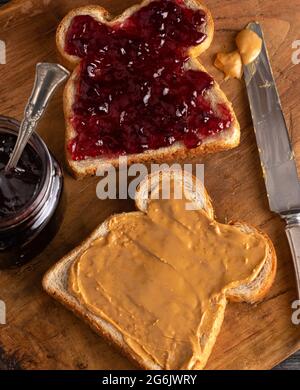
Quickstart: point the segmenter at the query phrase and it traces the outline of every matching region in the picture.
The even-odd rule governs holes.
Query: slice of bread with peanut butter
[[[182,177],[180,171],[165,171],[146,176],[136,191],[136,206],[139,211],[112,216],[98,227],[87,240],[57,263],[44,277],[43,286],[46,291],[84,320],[98,333],[117,346],[129,358],[144,369],[204,369],[221,328],[227,303],[233,301],[254,303],[260,301],[270,289],[276,273],[276,255],[271,241],[266,235],[250,225],[240,222],[223,225],[215,221],[212,203],[202,184],[193,176],[186,174]],[[163,179],[170,176],[173,190],[178,183],[184,190],[184,198],[164,200],[152,195],[160,193]]]

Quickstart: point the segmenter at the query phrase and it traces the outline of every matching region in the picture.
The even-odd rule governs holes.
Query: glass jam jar
[[[44,249],[54,236],[59,227],[62,215],[61,210],[63,186],[63,178],[62,171],[60,166],[38,134],[34,133],[24,151],[24,161],[20,158],[21,175],[11,179],[4,175],[5,160],[9,158],[7,151],[11,151],[12,141],[16,140],[20,124],[16,120],[0,116],[0,166],[1,170],[0,183],[0,269],[21,265],[32,259]],[[30,167],[28,172],[23,168]]]

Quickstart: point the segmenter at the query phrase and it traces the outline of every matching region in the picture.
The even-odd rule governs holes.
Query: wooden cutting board
[[[278,272],[275,284],[264,302],[254,307],[246,304],[229,304],[222,330],[208,364],[208,369],[269,369],[300,348],[300,328],[291,324],[291,303],[296,297],[292,260],[285,235],[283,222],[269,210],[244,84],[236,80],[223,82],[221,74],[212,65],[212,60],[218,51],[234,49],[234,35],[249,22],[256,19],[262,23],[282,101],[298,161],[300,157],[300,66],[291,65],[292,42],[300,37],[300,2],[296,0],[248,0],[206,0],[214,16],[216,27],[214,43],[202,59],[209,72],[215,76],[233,103],[242,128],[241,146],[235,150],[204,158],[206,186],[214,202],[217,216],[220,221],[239,219],[253,224],[269,234],[275,245],[278,257]],[[96,196],[97,177],[77,182],[66,172],[65,177],[65,192],[67,203],[63,223],[57,236],[42,254],[29,264],[19,269],[0,272],[0,298],[7,304],[7,326],[0,326],[0,360],[2,368],[53,369],[133,369],[132,364],[96,335],[80,320],[45,294],[41,286],[41,280],[46,270],[82,240],[111,213],[133,210],[133,203],[125,201],[99,201]],[[56,27],[61,18],[73,7],[89,3],[83,0],[22,0],[14,1],[0,9],[0,39],[7,43],[7,65],[0,65],[0,114],[20,119],[33,83],[35,64],[40,61],[56,61],[54,37]],[[62,110],[61,89],[52,101],[40,127],[39,132],[59,160],[64,165],[64,122]],[[135,0],[93,0],[116,14],[133,4]]]

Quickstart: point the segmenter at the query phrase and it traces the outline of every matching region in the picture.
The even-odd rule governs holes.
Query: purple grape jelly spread
[[[219,105],[214,110],[205,95],[215,82],[207,73],[186,68],[189,59],[188,48],[200,44],[207,38],[202,31],[206,23],[206,16],[203,11],[186,9],[182,0],[164,0],[151,3],[136,12],[122,23],[115,23],[111,26],[99,22],[90,16],[84,15],[74,17],[66,35],[65,49],[67,53],[82,58],[78,85],[71,119],[77,134],[68,146],[73,160],[83,160],[88,157],[108,157],[138,153],[169,146],[179,141],[183,142],[186,147],[191,149],[199,146],[206,137],[216,134],[229,127],[233,121],[230,112],[224,105]]]
[[[42,175],[42,163],[40,158],[31,146],[27,145],[23,153],[16,169],[8,173],[5,172],[5,167],[16,142],[16,135],[0,134],[0,219],[13,217],[18,212],[25,208],[28,203],[33,200],[38,191]]]

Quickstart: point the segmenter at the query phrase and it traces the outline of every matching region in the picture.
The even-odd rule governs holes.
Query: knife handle
[[[292,224],[288,224],[286,228],[286,232],[289,243],[291,250],[294,263],[295,271],[296,275],[296,279],[298,294],[298,298],[300,301],[300,223],[290,223]]]

